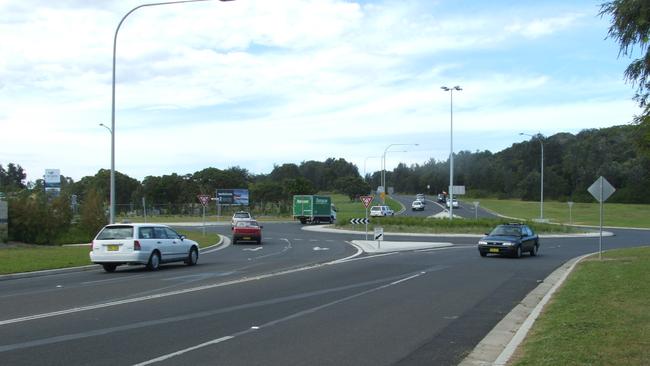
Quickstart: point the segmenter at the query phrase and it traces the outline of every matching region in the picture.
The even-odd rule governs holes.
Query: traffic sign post
[[[569,207],[569,224],[572,225],[572,207],[574,203],[573,201],[568,201],[567,203]]]
[[[474,208],[475,212],[475,219],[478,220],[478,211],[479,203],[481,202],[477,201],[473,201]]]
[[[384,232],[383,231],[383,227],[375,227],[374,230],[374,240],[378,241],[377,242],[378,249],[379,249],[381,244],[380,244],[383,239]]]
[[[366,235],[365,240],[368,240],[368,208],[375,197],[371,196],[360,196],[360,201],[364,204],[365,210],[365,229]]]
[[[197,197],[202,205],[202,235],[204,236],[206,235],[205,230],[205,211],[206,207],[210,201],[210,196],[208,195],[197,195]]]
[[[603,216],[603,204],[616,190],[604,177],[600,176],[588,189],[588,192],[595,198],[599,201],[600,205],[600,224],[599,247],[599,259],[602,259],[602,238]]]

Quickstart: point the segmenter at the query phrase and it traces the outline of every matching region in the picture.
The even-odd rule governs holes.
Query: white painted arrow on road
[[[257,251],[263,249],[263,247],[258,247],[256,248],[246,248],[242,250],[244,251]]]
[[[330,249],[328,248],[323,248],[316,246],[318,247],[314,247],[313,250],[316,251],[325,251]]]

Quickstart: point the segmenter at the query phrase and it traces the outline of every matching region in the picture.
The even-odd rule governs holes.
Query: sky
[[[340,157],[357,165],[361,174],[380,170],[383,152],[389,171],[399,163],[422,164],[431,159],[447,161],[450,151],[453,104],[453,150],[498,151],[531,138],[518,133],[551,135],[630,123],[640,110],[633,100],[634,88],[622,76],[631,58],[619,56],[616,40],[606,38],[610,19],[598,16],[601,1],[363,0],[238,0],[229,2],[211,1],[137,8],[122,23],[117,39],[115,114],[115,166],[118,171],[140,180],[149,175],[190,174],[208,167],[224,169],[238,165],[254,174],[268,174],[275,165]],[[64,0],[0,0],[0,165],[21,164],[30,182],[42,178],[45,169],[61,169],[61,174],[76,180],[110,168],[111,132],[98,124],[111,125],[113,35],[122,17],[144,1]],[[452,96],[440,87],[461,86]]]

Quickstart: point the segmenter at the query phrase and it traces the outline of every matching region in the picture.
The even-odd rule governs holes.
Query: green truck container
[[[336,210],[331,201],[331,197],[327,196],[313,195],[295,195],[293,198],[293,218],[299,220],[302,224],[321,223],[333,223],[336,219]]]

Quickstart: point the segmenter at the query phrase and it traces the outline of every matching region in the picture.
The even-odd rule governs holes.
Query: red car
[[[253,241],[257,243],[257,244],[261,244],[262,236],[262,226],[258,224],[256,220],[242,220],[236,222],[234,227],[232,229],[232,240],[233,244],[237,244],[240,241]]]

